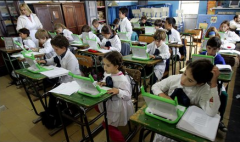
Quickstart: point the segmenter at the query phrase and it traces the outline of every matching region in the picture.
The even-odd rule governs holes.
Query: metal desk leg
[[[10,71],[7,65],[3,52],[1,52],[3,59],[4,62],[6,66],[8,72],[10,75]],[[7,53],[6,52],[6,54],[7,54]]]
[[[104,117],[106,128],[106,134],[107,142],[111,141],[109,140],[109,136],[108,123],[107,115],[106,102],[107,100],[103,102],[103,106],[105,113],[104,112]]]

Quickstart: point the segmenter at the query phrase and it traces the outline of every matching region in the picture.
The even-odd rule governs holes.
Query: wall
[[[200,1],[199,3],[199,7],[198,14],[207,14],[207,5],[208,1]]]
[[[177,10],[179,9],[179,1],[148,1],[148,4],[155,4],[168,3],[172,4],[172,17],[176,17],[177,16],[176,11]]]

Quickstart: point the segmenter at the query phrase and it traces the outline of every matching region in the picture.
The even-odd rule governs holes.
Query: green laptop
[[[200,60],[201,59],[205,59],[209,60],[213,65],[214,63],[214,56],[203,55],[197,54],[192,54],[192,61]]]
[[[132,42],[130,41],[132,40],[128,39],[127,32],[117,32],[117,36],[118,35],[120,40],[126,42]]]
[[[48,32],[51,37],[52,38],[53,38],[57,35],[56,32],[52,32],[48,31]]]
[[[70,44],[73,45],[83,45],[83,43],[79,35],[75,34],[72,34],[73,42],[72,40]]]
[[[146,50],[147,50],[147,46],[146,45],[144,46],[133,46],[131,42],[130,45],[132,53],[132,59],[141,60],[150,60],[149,54],[148,54]]]

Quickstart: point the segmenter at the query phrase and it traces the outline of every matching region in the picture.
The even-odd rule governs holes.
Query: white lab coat
[[[41,53],[44,53],[45,54],[45,58],[48,59],[49,59],[54,56],[56,56],[56,54],[53,48],[52,47],[51,42],[50,44],[51,39],[50,38],[48,39],[47,40],[43,45],[43,48],[39,49],[40,54]]]
[[[60,56],[56,56],[58,57],[62,68],[66,69],[70,71],[75,74],[80,75],[82,75],[80,70],[79,68],[79,64],[77,59],[73,53],[68,49],[66,53],[63,58]],[[68,76],[70,75],[66,75],[61,77],[60,83],[65,83],[73,81],[72,77]],[[54,62],[54,58],[55,56],[51,57],[50,59],[46,59],[47,63],[47,65],[52,65],[56,64]]]
[[[235,29],[240,28],[240,23],[236,23],[235,20],[231,20],[230,23],[230,28],[234,30],[237,30]]]
[[[35,37],[35,32],[36,34],[37,30],[43,28],[42,24],[36,14],[31,13],[30,16],[32,20],[33,21],[28,20],[30,19],[24,15],[20,15],[17,20],[17,25],[16,30],[18,31],[19,29],[26,28],[30,31],[30,36],[35,43],[37,45],[38,45],[38,41]]]
[[[105,25],[99,24],[98,28],[96,28],[93,26],[91,26],[93,30],[94,29],[96,31],[100,30],[99,31],[100,34],[102,29],[102,27]]]
[[[120,26],[120,32],[127,32],[127,36],[130,41],[131,39],[132,34],[133,30],[132,32],[132,27],[131,23],[126,16],[124,19],[121,19],[119,24]]]
[[[231,42],[235,42],[240,41],[240,37],[235,33],[236,32],[230,31],[229,30],[225,32],[226,36],[226,40],[230,41]]]
[[[120,52],[121,52],[121,42],[118,36],[116,34],[112,39],[108,39],[104,38],[103,39],[100,45],[102,46],[100,47],[105,47],[106,42],[109,41],[110,41],[110,42],[112,46],[108,49],[110,50],[114,50]]]
[[[173,28],[171,30],[171,34],[169,36],[169,42],[173,41],[177,41],[178,43],[176,44],[182,44],[181,38],[180,37],[180,33],[176,30]],[[181,55],[179,51],[179,48],[172,47],[174,48],[172,48],[173,54],[174,56],[176,51],[174,50],[177,50],[177,54],[179,57],[180,59],[181,57]]]
[[[80,36],[81,39],[83,39],[83,43],[85,44],[89,44],[88,43],[86,39],[86,35],[87,36],[91,39],[95,39],[96,37],[97,42],[100,44],[101,43],[99,38],[91,31],[89,32],[82,32],[82,34]]]
[[[161,53],[157,56],[161,56],[163,60],[163,61],[155,65],[154,70],[154,72],[156,76],[158,79],[159,80],[161,79],[164,73],[166,65],[166,60],[170,58],[170,54],[168,45],[167,45],[163,42],[162,41],[162,45],[159,47],[156,46],[155,42],[151,42],[153,43],[147,45],[147,53],[150,53],[148,54],[153,55],[156,49],[158,49],[160,52]]]
[[[72,34],[73,34],[70,30],[66,29],[63,29],[62,33],[63,31],[63,36],[64,36],[70,41],[74,40],[73,39]]]
[[[26,48],[33,49],[31,48],[36,48],[37,46],[36,45],[31,38],[32,37],[28,37],[25,39],[23,39],[24,47]]]
[[[127,123],[131,115],[133,115],[134,111],[133,104],[131,100],[132,92],[131,84],[125,75],[121,74],[122,72],[117,73],[119,74],[113,75],[114,74],[111,75],[113,82],[113,84],[114,88],[118,88],[119,90],[119,94],[115,95],[107,101],[106,105],[107,111],[108,124],[116,127],[121,126],[125,126]],[[103,105],[102,103],[98,105],[100,112],[104,111],[103,110]]]

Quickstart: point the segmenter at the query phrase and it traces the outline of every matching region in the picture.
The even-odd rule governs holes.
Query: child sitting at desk
[[[92,22],[92,29],[94,30],[94,34],[96,32],[97,33],[101,33],[101,30],[104,25],[100,24],[98,21],[98,19],[94,19]]]
[[[115,50],[119,52],[121,51],[121,42],[118,36],[117,34],[116,36],[116,32],[109,27],[111,26],[105,25],[102,29],[102,34],[104,37],[100,45],[101,45],[101,48],[108,50]]]
[[[160,19],[156,20],[155,19],[154,26],[156,30],[159,29],[163,29],[163,25],[162,20],[158,20]]]
[[[141,27],[146,26],[152,26],[152,24],[151,23],[147,21],[147,17],[145,15],[141,17],[140,27],[141,25]]]
[[[207,43],[207,47],[205,48],[208,50],[201,53],[199,54],[205,55],[212,56],[216,57],[214,59],[214,64],[224,64],[224,65],[226,64],[224,59],[221,55],[217,53],[220,49],[221,44],[221,40],[217,37],[213,37],[209,39]],[[227,104],[228,95],[224,87],[222,87],[221,93],[220,95],[221,105],[219,109],[220,114],[221,118],[220,121],[221,121],[219,125],[220,130],[224,131],[224,132],[228,131],[228,130],[222,121],[223,119],[223,118]]]
[[[70,71],[75,74],[80,75],[81,75],[81,70],[80,72],[78,61],[73,53],[68,49],[69,45],[68,39],[64,36],[60,35],[56,35],[51,41],[51,44],[57,55],[58,56],[51,57],[53,58],[38,61],[39,63],[43,63],[48,65],[52,65],[57,64],[58,67],[61,67]],[[62,76],[60,82],[63,83],[69,82],[72,81],[72,77],[71,77],[67,75],[66,76]]]
[[[236,42],[236,41],[240,41],[240,37],[234,32],[229,30],[230,26],[229,21],[226,20],[222,22],[219,29],[220,32],[224,32],[226,35],[226,40]]]
[[[158,96],[170,99],[174,99],[174,96],[177,96],[179,104],[184,106],[195,105],[200,107],[205,111],[207,115],[211,116],[215,116],[218,112],[220,104],[220,101],[218,93],[217,84],[218,77],[220,73],[217,67],[213,65],[212,64],[209,60],[204,59],[200,60],[199,60],[189,63],[184,73],[183,74],[173,75],[153,85],[151,89],[153,90],[154,95],[158,95]],[[163,141],[167,139],[167,138],[158,134],[159,135],[155,135],[155,140],[159,141],[163,140]],[[210,85],[207,84],[207,82],[210,82]]]
[[[80,36],[81,39],[83,39],[83,43],[86,44],[87,44],[86,36],[88,36],[89,39],[95,39],[96,38],[98,43],[100,43],[100,39],[92,32],[90,26],[86,25],[85,24],[82,28],[82,34]]]
[[[108,77],[110,77],[112,81],[112,83],[108,83],[106,77],[106,81],[98,83],[102,86],[108,85],[106,86],[110,87],[114,87],[111,89],[106,92],[112,94],[112,98],[108,100],[106,104],[107,108],[107,115],[108,121],[109,135],[112,141],[117,142],[124,142],[126,141],[123,136],[121,132],[119,131],[117,127],[120,126],[125,126],[129,120],[130,116],[134,113],[134,110],[133,105],[131,100],[132,92],[131,84],[130,83],[125,75],[124,76],[125,72],[123,68],[123,63],[122,56],[119,52],[115,51],[113,51],[106,53],[103,58],[104,68],[104,69],[107,74],[112,74]],[[96,108],[97,111],[103,111],[103,106],[104,105],[100,104],[98,106],[99,110]],[[104,121],[103,124],[104,128],[106,127]]]
[[[127,17],[128,11],[128,9],[124,7],[123,7],[119,9],[119,18],[121,19],[120,22],[119,26],[120,28],[120,32],[127,32],[127,36],[130,41],[132,34],[133,30],[132,32],[132,26],[130,22]]]
[[[164,73],[166,65],[166,60],[169,59],[170,56],[169,49],[168,45],[165,44],[166,32],[159,30],[158,30],[154,33],[153,37],[155,41],[154,40],[151,44],[147,45],[147,52],[150,54],[150,58],[155,59],[162,59],[163,61],[157,64],[154,68],[155,78],[153,83],[161,79]]]
[[[50,42],[51,42],[51,38],[49,36],[48,32],[46,30],[42,29],[38,29],[38,30],[35,35],[36,39],[40,40],[39,41],[39,44],[40,42],[43,46],[44,47],[40,49],[36,48],[32,49],[33,51],[37,51],[41,53],[44,53],[45,54],[44,58],[46,59],[50,59],[52,57],[56,55],[56,54]]]
[[[33,41],[29,35],[30,35],[30,31],[28,29],[24,28],[21,29],[20,28],[18,32],[20,37],[22,38],[23,42],[25,48],[30,49],[38,47],[37,46]]]
[[[69,41],[72,41],[73,39],[72,35],[73,33],[62,24],[61,23],[58,23],[54,24],[54,30],[58,33],[56,34],[61,34],[66,37]]]
[[[220,33],[219,35],[218,31],[216,27],[210,27],[207,31],[205,35],[205,38],[209,38],[213,37],[217,36],[216,37],[220,38]]]

